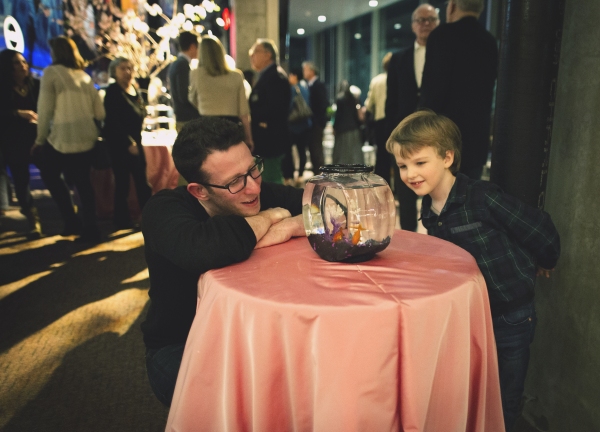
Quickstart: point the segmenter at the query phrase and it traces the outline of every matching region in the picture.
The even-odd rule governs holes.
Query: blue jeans
[[[534,303],[531,302],[501,316],[493,318],[493,327],[496,341],[503,412],[506,430],[511,431],[518,416],[521,401],[524,390],[524,386],[530,355],[530,345],[533,340],[537,320]]]
[[[170,406],[172,401],[175,386],[182,359],[185,344],[182,343],[163,347],[159,349],[146,349],[146,368],[151,387],[158,400],[167,406]]]

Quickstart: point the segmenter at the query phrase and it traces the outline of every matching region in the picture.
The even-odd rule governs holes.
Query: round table
[[[473,258],[465,251],[452,244],[430,236],[397,230],[389,247],[370,261],[354,264],[327,262],[318,257],[304,237],[283,244],[255,251],[246,262],[205,273],[199,281],[197,313],[187,341],[166,430],[181,431],[399,431],[504,431],[493,331],[485,282]]]

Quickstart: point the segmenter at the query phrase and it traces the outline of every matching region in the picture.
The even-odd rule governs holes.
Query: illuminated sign
[[[6,47],[17,51],[23,53],[25,48],[24,39],[21,29],[17,21],[14,17],[10,16],[6,16],[3,24]]]

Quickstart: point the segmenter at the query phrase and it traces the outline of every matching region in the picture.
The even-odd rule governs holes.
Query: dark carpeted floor
[[[113,232],[110,220],[100,224],[107,241],[94,247],[73,242],[74,238],[57,236],[63,227],[54,205],[47,192],[36,190],[36,203],[40,210],[45,237],[39,240],[27,241],[23,234],[27,224],[15,206],[0,220],[0,431],[164,431],[168,411],[152,394],[145,374],[144,349],[140,327],[147,305],[148,280],[141,233],[131,231]]]

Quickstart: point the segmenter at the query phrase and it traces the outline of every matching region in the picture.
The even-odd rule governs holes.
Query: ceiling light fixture
[[[318,21],[321,22],[325,22],[326,20],[326,16],[322,15],[318,16]]]
[[[302,35],[304,35],[305,34],[305,30],[302,28],[298,28],[297,30],[297,34]]]
[[[378,1],[376,0],[370,0],[369,2],[369,6],[373,8],[377,7],[378,5]]]

